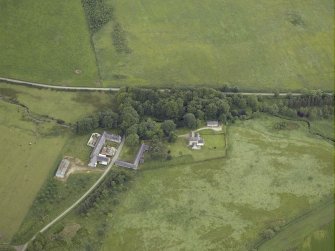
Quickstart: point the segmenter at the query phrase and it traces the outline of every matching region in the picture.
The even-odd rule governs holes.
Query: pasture
[[[66,1],[40,0],[28,0],[22,1],[0,0],[0,59],[0,76],[31,81],[60,85],[87,86],[99,86],[99,79],[94,52],[90,41],[90,37],[83,9],[80,0]]]
[[[297,122],[298,126],[291,130],[275,130],[273,125],[281,119],[264,116],[258,119],[240,122],[228,128],[228,151],[227,158],[215,159],[193,163],[184,163],[166,167],[158,163],[154,169],[148,161],[141,167],[141,171],[127,194],[120,199],[120,204],[116,207],[110,220],[111,227],[101,250],[108,250],[112,247],[117,250],[207,250],[211,249],[244,250],[251,248],[255,240],[259,239],[266,228],[279,229],[290,221],[332,195],[334,187],[333,178],[333,146],[325,141],[311,135],[304,123]]]
[[[330,139],[335,139],[334,130],[334,118],[328,118],[330,119],[316,120],[312,121],[311,124],[311,129],[312,131]]]
[[[334,221],[331,221],[331,222],[325,225],[308,236],[300,246],[300,250],[303,251],[310,251],[317,250],[332,251],[334,247]]]
[[[63,120],[68,123],[73,123],[82,118],[88,115],[92,115],[95,111],[100,111],[104,109],[108,109],[112,107],[112,95],[108,93],[90,92],[69,92],[39,89],[2,83],[0,81],[0,95],[1,95],[16,99],[21,103],[29,107],[32,112],[42,115],[46,115]]]
[[[153,86],[157,87],[178,86],[208,86],[217,87],[226,84],[246,90],[298,90],[304,88],[332,90],[334,79],[333,67],[334,63],[333,0],[317,1],[296,1],[254,0],[246,2],[242,0],[180,1],[176,0],[160,1],[147,0],[135,2],[128,0],[106,0],[113,8],[114,20],[109,22],[93,36],[94,43],[104,85],[109,86]],[[120,52],[112,38],[117,23],[123,38],[123,42],[127,50]]]
[[[332,230],[328,227],[323,227],[329,225],[329,223],[334,222],[334,207],[333,202],[326,205],[322,207],[300,219],[293,223],[289,225],[282,231],[276,236],[272,239],[266,242],[260,246],[259,251],[266,251],[270,250],[275,251],[289,250],[291,248],[295,248],[299,246],[299,244],[303,243],[301,246],[301,250],[318,250],[331,251],[333,247],[334,242],[329,242],[334,235],[330,236]],[[329,230],[328,234],[325,230]],[[322,248],[320,247],[329,247],[327,248]],[[310,249],[312,247],[315,249]]]
[[[60,153],[67,139],[67,136],[56,136],[42,137],[38,132],[39,128],[31,122],[22,120],[22,114],[15,105],[6,103],[0,100],[0,150],[1,154],[0,163],[0,179],[1,183],[0,190],[0,211],[1,215],[0,222],[0,242],[8,242],[12,236],[18,229],[22,221],[29,209],[37,193],[46,179],[56,167],[61,157]]]

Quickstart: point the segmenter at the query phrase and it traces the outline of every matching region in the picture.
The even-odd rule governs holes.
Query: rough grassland
[[[23,0],[25,1],[0,0],[0,59],[0,76],[13,78],[61,85],[65,85],[94,86],[98,78],[98,73],[94,53],[91,47],[89,33],[84,14],[80,0],[61,1],[47,0]],[[79,74],[74,73],[76,69],[80,70]]]
[[[333,251],[334,249],[334,219],[333,221],[319,229],[315,231],[305,239],[303,243],[300,246],[300,250],[303,251],[311,251],[316,250],[329,251]]]
[[[185,85],[202,86],[218,86],[224,84],[236,85],[245,89],[291,89],[312,88],[333,89],[334,76],[333,71],[334,60],[333,37],[333,0],[314,1],[254,0],[249,1],[239,0],[208,0],[204,1],[184,0],[157,1],[151,0],[134,1],[126,0],[107,0],[113,6],[115,19],[122,25],[131,53],[117,53],[113,45],[112,37],[113,23],[108,23],[94,37],[94,42],[102,75],[105,85],[136,85],[164,87]]]
[[[335,139],[334,130],[334,119],[332,118],[333,119],[321,120],[316,120],[311,122],[311,128],[313,132],[319,133],[319,134],[334,140]]]
[[[326,142],[309,136],[303,123],[299,124],[299,129],[288,131],[275,131],[272,126],[279,120],[270,117],[249,121],[232,126],[228,131],[229,145],[228,158],[192,164],[186,164],[165,168],[158,165],[156,169],[143,167],[142,171],[114,213],[111,223],[112,227],[104,244],[103,250],[172,250],[247,250],[246,246],[259,237],[259,233],[268,227],[284,224],[333,192],[333,157],[332,159],[333,147]]]
[[[32,88],[12,85],[3,83],[0,83],[0,95],[16,98],[19,102],[29,107],[30,110],[41,115],[48,115],[57,119],[61,119],[69,123],[75,122],[85,116],[90,115],[97,111],[110,108],[112,105],[112,98],[111,94],[105,93],[66,92]]]
[[[266,251],[270,250],[273,251],[277,251],[288,250],[297,246],[302,242],[304,238],[320,228],[321,227],[328,224],[334,220],[334,208],[333,203],[329,203],[327,206],[320,209],[307,216],[291,225],[281,232],[274,238],[267,242],[259,248],[259,251]],[[317,249],[321,250],[328,251],[323,249]],[[331,243],[332,246],[335,243]],[[328,249],[329,251],[332,249]]]

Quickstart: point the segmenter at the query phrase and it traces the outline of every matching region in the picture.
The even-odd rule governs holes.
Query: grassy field
[[[305,239],[303,243],[301,244],[300,249],[302,251],[313,251],[315,250],[330,251],[334,250],[334,221],[331,221],[331,222],[325,225],[321,228],[315,231]]]
[[[107,109],[112,107],[112,95],[107,93],[68,92],[54,91],[42,89],[38,89],[1,83],[0,84],[0,95],[6,96],[12,98],[16,98],[21,103],[29,107],[32,112],[53,117],[57,119],[62,119],[68,123],[72,123],[88,115],[90,115],[97,111]]]
[[[90,135],[73,135],[71,129],[59,127],[53,122],[41,122],[35,123],[22,107],[6,102],[7,98],[14,98],[28,107],[35,116],[46,115],[64,120],[68,123],[72,123],[81,118],[91,114],[102,107],[107,108],[111,105],[112,98],[109,94],[93,93],[60,92],[45,90],[41,90],[19,86],[12,86],[0,83],[0,95],[6,99],[0,99],[0,150],[3,154],[0,160],[0,195],[1,199],[0,206],[0,212],[2,216],[0,220],[0,243],[8,242],[19,227],[29,210],[38,192],[46,181],[53,176],[59,162],[64,155],[76,157],[87,163],[91,149],[86,144]],[[49,217],[56,213],[78,197],[81,191],[74,190],[67,198],[64,194],[64,200],[58,203],[58,210],[53,206]],[[25,221],[26,227],[30,224],[39,227],[44,222],[32,222],[32,218],[28,216]]]
[[[310,135],[305,124],[300,122],[290,130],[275,130],[273,125],[281,120],[270,117],[263,117],[259,119],[240,122],[228,128],[228,140],[229,144],[227,158],[209,160],[205,162],[187,163],[166,167],[158,164],[154,169],[148,161],[142,168],[131,188],[116,207],[110,222],[111,228],[102,250],[169,250],[247,250],[266,228],[280,228],[293,219],[313,207],[332,194],[334,188],[333,173],[333,146],[327,142]]]
[[[123,148],[121,153],[119,159],[132,163],[133,163],[135,159],[139,149],[140,145],[139,145],[132,147],[125,145]]]
[[[107,0],[114,8],[114,20],[103,27],[93,38],[99,65],[105,85],[119,86],[124,85],[136,85],[161,87],[186,85],[199,86],[219,86],[223,84],[235,85],[245,89],[261,90],[286,89],[292,90],[307,88],[333,89],[334,76],[333,71],[334,59],[333,34],[333,0],[317,1],[305,1],[301,0],[292,2],[284,1],[254,0],[246,2],[242,0],[181,1],[175,0],[160,2],[149,0],[135,2],[128,0]],[[119,54],[113,45],[113,33],[116,21],[121,25],[126,43],[130,50]]]
[[[311,122],[311,130],[314,132],[329,138],[334,140],[335,139],[334,130],[334,118],[330,119],[316,120]]]
[[[297,247],[300,243],[304,243],[301,250],[316,250],[329,251],[333,250],[334,242],[330,242],[331,238],[326,236],[327,233],[322,234],[319,239],[313,237],[317,237],[317,230],[320,236],[320,231],[319,229],[330,223],[334,222],[334,207],[333,203],[328,203],[328,205],[319,209],[303,218],[294,223],[290,225],[281,232],[271,240],[264,243],[258,250],[261,251],[269,251],[267,250],[275,251],[290,250],[288,249]],[[311,242],[313,242],[314,249],[310,249],[311,247]],[[328,246],[328,249],[320,248],[322,247]],[[327,242],[328,237],[329,239]]]
[[[0,65],[0,76],[60,85],[87,86],[92,86],[99,85],[99,80],[95,57],[90,41],[90,37],[83,9],[80,0],[64,1],[42,0],[28,0],[22,1],[0,0],[0,56],[1,60]]]
[[[67,139],[67,136],[55,136],[43,137],[39,135],[37,126],[30,122],[22,120],[22,115],[17,106],[6,103],[0,100],[0,150],[1,154],[0,163],[0,199],[0,212],[2,216],[0,220],[0,242],[7,242],[18,229],[30,206],[37,193],[47,177],[57,165],[60,158],[60,153]]]

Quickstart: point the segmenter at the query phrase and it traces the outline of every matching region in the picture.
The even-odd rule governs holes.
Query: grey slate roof
[[[136,156],[134,163],[130,163],[125,161],[119,160],[116,161],[115,164],[122,167],[134,169],[137,169],[140,162],[143,157],[145,151],[149,150],[149,146],[144,144],[142,144]]]

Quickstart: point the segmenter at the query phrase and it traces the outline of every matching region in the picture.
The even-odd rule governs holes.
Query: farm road
[[[89,195],[102,181],[111,169],[115,162],[118,158],[122,150],[124,143],[125,139],[123,138],[114,156],[109,165],[104,172],[100,177],[83,195],[67,209],[52,221],[44,227],[37,233],[33,236],[31,240],[24,244],[22,248],[20,249],[23,251],[27,248],[28,244],[35,239],[38,233],[43,233],[73,209]]]
[[[51,85],[32,82],[25,81],[21,80],[0,77],[0,81],[2,81],[11,84],[21,85],[33,87],[37,88],[41,88],[52,89],[62,91],[95,91],[112,92],[116,92],[120,90],[120,88],[118,87],[83,87],[63,86]],[[272,96],[275,94],[272,92],[224,92],[227,94],[238,94],[246,96],[250,96],[254,95],[259,96]],[[283,93],[279,93],[279,96],[285,96],[289,94],[293,96],[299,96],[303,94],[304,93],[291,93],[285,92]],[[166,89],[161,89],[161,91],[164,91],[168,89]]]

